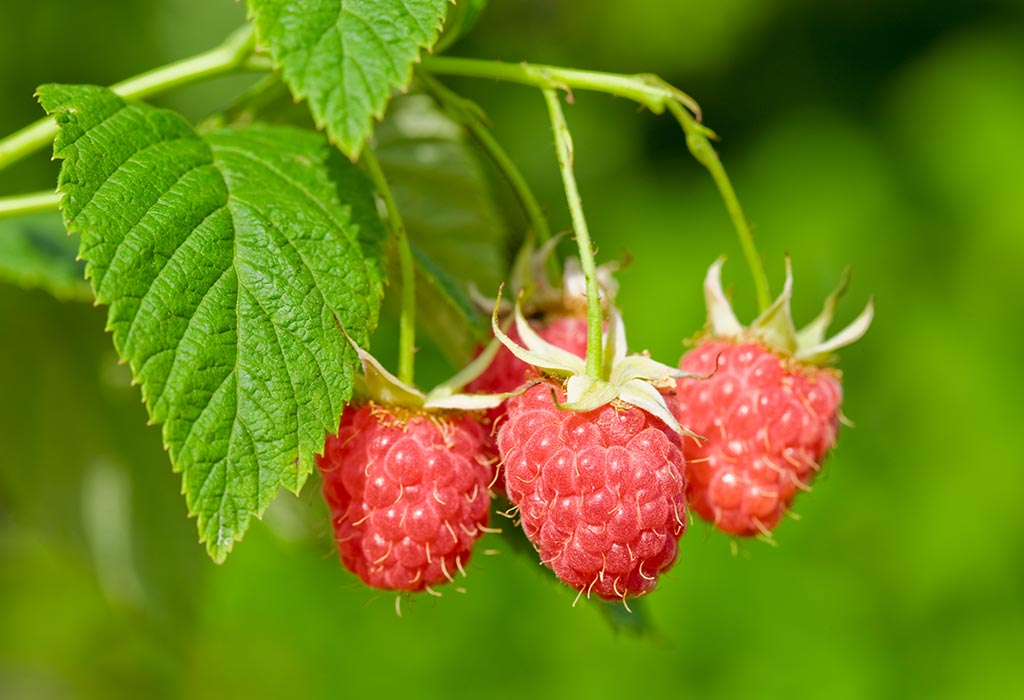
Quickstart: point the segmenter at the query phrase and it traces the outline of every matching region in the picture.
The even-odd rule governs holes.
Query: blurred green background
[[[813,492],[798,499],[799,522],[787,520],[777,531],[778,547],[744,541],[734,556],[729,539],[696,522],[683,541],[681,561],[643,607],[650,629],[642,636],[610,625],[595,605],[571,606],[573,595],[499,538],[481,544],[503,552],[473,560],[466,592],[408,601],[397,618],[393,596],[366,590],[339,565],[315,480],[300,497],[282,496],[221,567],[206,559],[161,445],[103,330],[103,310],[0,284],[0,698],[233,697],[551,697],[1024,698],[1024,464],[1016,437],[1022,418],[1021,324],[1024,313],[1024,8],[1020,2],[667,0],[493,0],[477,28],[452,53],[622,71],[655,71],[699,99],[759,239],[775,288],[780,288],[784,253],[794,258],[797,321],[810,319],[849,263],[854,284],[837,320],[849,321],[872,294],[879,312],[867,338],[843,352],[847,414],[853,421]],[[580,188],[602,260],[630,253],[620,297],[633,345],[671,363],[703,320],[700,280],[708,264],[723,251],[731,256],[725,272],[745,319],[753,317],[753,291],[725,212],[706,173],[688,156],[677,126],[620,100],[580,93],[566,112],[575,134]],[[211,0],[4,2],[0,11],[0,134],[39,117],[31,92],[47,81],[108,83],[216,44],[245,14],[241,4]],[[533,90],[483,82],[451,81],[488,110],[496,132],[539,191],[557,229],[569,226],[541,97]],[[56,167],[42,154],[0,174],[2,194],[52,187]],[[240,83],[236,79],[183,90],[160,101],[199,119]],[[449,368],[424,360],[424,376],[444,376]]]

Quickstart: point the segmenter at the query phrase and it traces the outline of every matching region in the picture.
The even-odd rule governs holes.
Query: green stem
[[[689,150],[698,162],[702,164],[710,173],[719,191],[736,231],[754,282],[759,309],[764,312],[771,304],[771,294],[763,264],[754,242],[751,227],[743,211],[736,194],[716,151],[710,142],[714,134],[711,130],[699,123],[692,115],[678,103],[670,103],[667,107],[683,128]]]
[[[130,78],[110,87],[114,92],[127,99],[141,99],[177,87],[240,69],[250,69],[246,62],[255,45],[254,31],[251,25],[246,25],[233,33],[218,47],[186,59],[180,60]],[[53,117],[45,117],[0,140],[0,170],[44,147],[54,139],[59,129]]]
[[[391,190],[373,150],[367,147],[363,150],[361,159],[365,164],[369,175],[385,204],[391,236],[398,250],[402,291],[399,344],[399,365],[398,378],[404,383],[410,386],[414,386],[415,336],[415,269],[413,255],[406,231]]]
[[[552,88],[544,88],[543,93],[547,104],[555,139],[556,151],[580,256],[580,261],[586,282],[588,326],[586,360],[586,373],[595,380],[607,379],[604,375],[602,336],[603,318],[593,248],[573,170],[574,153],[572,140],[557,91]]]
[[[708,169],[721,195],[737,233],[754,281],[759,306],[762,311],[771,305],[771,295],[761,259],[754,244],[752,232],[723,166],[709,140],[714,134],[700,123],[700,108],[692,98],[658,77],[650,74],[627,75],[589,71],[523,63],[513,64],[484,60],[435,56],[425,58],[422,66],[434,73],[479,78],[489,78],[549,89],[581,89],[597,91],[634,100],[659,114],[668,109],[680,123],[686,135],[688,147],[696,159]]]
[[[58,193],[46,191],[0,198],[0,218],[48,211],[56,211],[59,205],[60,197]]]
[[[699,108],[694,100],[684,93],[656,76],[649,74],[630,75],[562,68],[554,66],[523,63],[506,63],[494,61],[443,56],[424,57],[422,64],[425,69],[433,73],[480,78],[490,78],[542,88],[576,89],[591,90],[628,98],[646,106],[659,115],[672,102],[680,102],[698,114]]]

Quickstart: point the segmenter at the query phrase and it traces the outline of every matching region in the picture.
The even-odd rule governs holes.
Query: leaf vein
[[[137,320],[140,316],[144,305],[156,284],[163,276],[171,262],[182,248],[193,236],[200,227],[207,222],[210,218],[226,208],[226,203],[217,206],[204,216],[202,220],[196,224],[188,234],[181,239],[150,281],[145,291],[138,299],[138,305],[129,324],[123,343],[123,348],[130,348],[132,342]]]
[[[166,375],[164,383],[159,394],[153,402],[153,409],[155,414],[166,392],[167,386],[177,366],[180,355],[179,351],[184,338],[188,335],[194,321],[198,315],[199,310],[207,300],[214,289],[216,289],[220,283],[232,270],[232,266],[227,266],[218,278],[206,291],[200,299],[181,334],[176,341],[172,350],[173,356],[172,363]],[[237,307],[236,309],[236,324],[237,322]],[[236,364],[237,362],[237,351],[236,353]],[[140,368],[140,376],[142,371]]]

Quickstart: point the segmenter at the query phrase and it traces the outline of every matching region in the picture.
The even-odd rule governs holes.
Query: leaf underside
[[[449,0],[249,0],[249,12],[255,21],[261,46],[267,47],[296,99],[307,99],[315,121],[350,158],[356,159],[373,128],[373,118],[381,118],[393,88],[404,88],[411,81],[413,64],[419,60],[420,50],[434,45],[443,24]]]
[[[373,209],[372,190],[346,160],[328,165],[332,148],[316,133],[285,127],[228,128],[201,136],[177,113],[126,102],[106,89],[88,86],[46,85],[39,89],[41,105],[59,121],[54,156],[63,159],[59,182],[66,228],[81,235],[80,253],[97,300],[109,306],[108,323],[118,353],[130,365],[152,420],[163,425],[163,437],[175,469],[183,472],[183,493],[213,560],[222,561],[254,515],[260,515],[282,486],[297,493],[351,394],[358,359],[337,325],[362,344],[375,325],[383,287],[378,262],[367,258],[359,243],[382,240],[380,220],[365,214]],[[341,180],[329,177],[338,167],[350,169]]]

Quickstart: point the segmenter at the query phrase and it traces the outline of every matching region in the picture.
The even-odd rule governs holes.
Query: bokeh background
[[[0,283],[0,698],[367,697],[1024,698],[1024,464],[1020,447],[1024,297],[1024,5],[1012,0],[957,2],[690,0],[493,0],[474,33],[452,48],[458,54],[660,74],[699,99],[752,223],[777,290],[786,252],[794,259],[797,321],[811,318],[848,263],[854,280],[838,321],[849,321],[872,294],[879,314],[867,338],[843,352],[849,428],[819,481],[777,532],[778,546],[732,541],[696,522],[683,541],[681,561],[642,607],[642,625],[612,624],[597,605],[581,603],[501,538],[482,543],[503,553],[474,558],[465,593],[406,601],[399,619],[392,596],[363,589],[338,563],[315,479],[299,497],[282,496],[221,567],[205,558],[162,446],[105,334],[103,310]],[[619,295],[634,346],[673,362],[703,320],[699,281],[708,264],[723,251],[731,256],[725,273],[745,318],[753,316],[753,291],[727,217],[708,176],[688,155],[676,125],[623,101],[579,93],[567,113],[576,138],[578,175],[589,220],[603,259],[631,255]],[[228,0],[44,1],[0,6],[0,134],[39,117],[31,92],[47,81],[108,83],[212,46],[241,21],[245,8]],[[541,99],[533,90],[483,82],[449,82],[485,107],[497,133],[537,189],[557,229],[569,226]],[[2,194],[52,187],[55,166],[42,154],[0,174]],[[218,81],[161,99],[197,118],[216,108],[238,81]],[[442,377],[449,368],[425,345],[422,373]],[[498,182],[512,231],[520,224]]]

